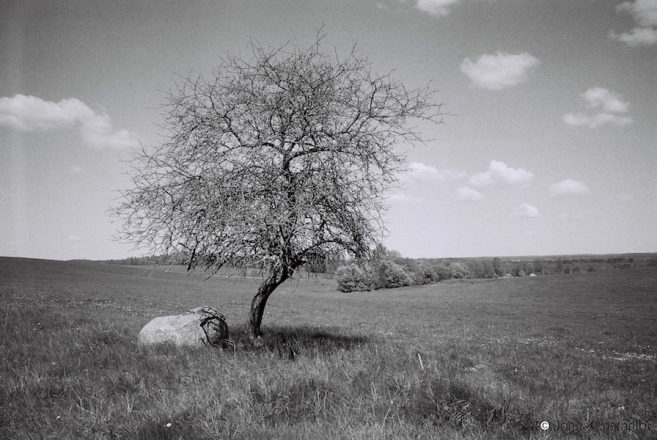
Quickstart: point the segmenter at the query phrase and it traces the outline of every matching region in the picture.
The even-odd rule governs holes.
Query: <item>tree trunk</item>
[[[251,340],[257,339],[260,335],[260,328],[266,304],[269,297],[278,286],[288,279],[289,273],[286,269],[281,273],[275,272],[270,274],[259,288],[257,293],[252,300],[249,317],[247,324],[247,331]]]

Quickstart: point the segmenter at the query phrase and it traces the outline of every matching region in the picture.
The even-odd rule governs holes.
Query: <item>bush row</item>
[[[335,274],[338,285],[338,289],[344,292],[377,290],[383,288],[392,288],[426,284],[450,278],[466,278],[469,274],[469,269],[462,263],[454,263],[447,265],[438,264],[432,265],[425,261],[399,257],[399,258],[368,261],[355,261],[349,264],[338,267]]]

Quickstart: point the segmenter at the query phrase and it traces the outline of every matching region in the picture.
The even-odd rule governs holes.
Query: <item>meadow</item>
[[[0,257],[0,439],[259,439],[263,438],[428,439],[657,439],[657,268],[504,279],[449,280],[435,284],[367,292],[341,293],[332,278],[304,278],[283,284],[270,298],[263,322],[263,344],[253,346],[243,330],[250,301],[260,281],[256,278],[211,277],[198,273],[187,275],[182,267],[124,267],[85,261],[64,262]],[[214,306],[227,317],[232,339],[230,349],[137,346],[137,335],[142,326],[156,316],[176,314],[200,305]],[[551,424],[546,431],[539,426],[543,420]]]

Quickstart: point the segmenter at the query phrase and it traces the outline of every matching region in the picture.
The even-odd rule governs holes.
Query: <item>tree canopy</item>
[[[235,269],[256,265],[266,272],[265,280],[254,297],[247,327],[252,337],[258,337],[265,303],[275,288],[312,260],[346,252],[359,259],[372,253],[385,229],[383,219],[389,190],[398,184],[397,174],[402,168],[406,155],[403,146],[425,141],[420,132],[408,123],[411,118],[440,123],[441,105],[432,101],[434,91],[428,87],[409,89],[387,75],[374,75],[368,60],[352,50],[345,58],[321,52],[321,34],[309,48],[288,45],[271,49],[252,42],[250,58],[228,54],[210,77],[187,77],[168,94],[164,107],[166,140],[150,151],[143,147],[135,153],[131,176],[133,183],[112,213],[124,221],[119,238],[147,248],[154,253],[185,253],[190,269],[199,266],[214,271],[225,265]]]

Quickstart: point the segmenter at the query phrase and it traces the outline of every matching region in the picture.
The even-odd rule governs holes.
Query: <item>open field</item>
[[[89,262],[69,262],[0,258],[0,439],[54,438],[193,439],[238,438],[369,438],[524,439],[560,438],[597,439],[657,439],[657,267],[558,276],[488,280],[455,280],[431,285],[357,293],[340,293],[331,279],[286,282],[271,296],[263,322],[264,346],[252,347],[241,330],[258,280],[186,275],[181,268],[122,267]],[[227,316],[235,347],[223,352],[213,349],[139,348],[136,341],[140,328],[156,315],[177,314],[200,305],[212,305]],[[538,427],[543,419],[552,425],[546,432]]]

